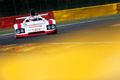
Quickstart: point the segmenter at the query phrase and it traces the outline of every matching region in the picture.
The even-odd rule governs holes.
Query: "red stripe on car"
[[[21,24],[18,24],[18,29],[21,29]]]
[[[52,20],[49,20],[49,24],[52,25],[53,24]]]

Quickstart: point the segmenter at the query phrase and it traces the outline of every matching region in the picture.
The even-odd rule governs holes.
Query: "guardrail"
[[[54,17],[57,22],[64,21],[79,19],[94,17],[109,15],[115,14],[119,14],[120,12],[120,3],[113,3],[115,4],[110,4],[95,6],[88,7],[78,8],[64,10],[50,11],[52,12],[38,13],[41,14],[49,13],[52,19],[53,18],[54,20]],[[30,16],[28,15],[19,15],[21,16],[16,16],[8,17],[0,18],[0,29],[11,28],[13,28],[14,23],[14,19],[19,17]],[[48,17],[44,17],[47,19],[49,19],[49,15]],[[22,22],[21,20],[19,23]]]
[[[14,16],[8,17],[0,18],[0,29],[11,28],[13,28],[14,23],[14,19],[20,17],[30,16],[29,13],[28,15],[24,15]],[[49,13],[51,17],[51,18],[55,19],[54,18],[53,12],[47,12],[43,13],[37,13],[40,14],[44,14]],[[50,18],[49,15],[47,16],[43,16],[44,18],[49,19]],[[20,20],[18,21],[16,22],[19,23],[20,23],[24,20]]]

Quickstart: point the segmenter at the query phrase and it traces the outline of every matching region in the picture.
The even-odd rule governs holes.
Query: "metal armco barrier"
[[[28,15],[24,15],[16,16],[8,17],[0,18],[0,29],[11,28],[13,28],[14,23],[14,19],[20,17],[29,16],[29,13]],[[42,14],[49,13],[52,19],[54,19],[54,17],[53,12],[46,12],[44,13],[39,13],[37,14]],[[44,18],[49,19],[49,16],[43,16]],[[19,20],[18,24],[19,23],[20,23],[24,20]]]
[[[109,15],[116,14],[120,13],[120,3],[113,3],[115,4],[110,4],[95,6],[88,7],[78,8],[71,9],[61,10],[53,11],[49,12],[45,12],[45,13],[49,13],[54,20],[54,17],[57,22],[64,21],[79,19],[94,17]],[[6,17],[0,18],[0,29],[11,28],[13,28],[14,23],[14,19],[18,17],[30,16],[28,15],[22,15],[18,16]],[[22,22],[21,20],[20,22]],[[47,17],[46,18],[47,20]]]

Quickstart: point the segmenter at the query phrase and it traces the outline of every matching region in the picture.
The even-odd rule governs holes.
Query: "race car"
[[[14,22],[14,34],[15,38],[19,38],[27,36],[37,35],[42,34],[56,34],[57,32],[56,21],[53,19],[51,19],[50,15],[48,13],[46,14],[35,15],[35,14],[30,16],[17,18],[16,17],[15,22],[17,20],[24,19],[23,23],[18,24]],[[49,20],[46,19],[41,16],[46,16],[47,14],[50,18]]]

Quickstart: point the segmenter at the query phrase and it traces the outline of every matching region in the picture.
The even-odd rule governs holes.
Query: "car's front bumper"
[[[20,37],[31,36],[35,35],[44,34],[53,33],[57,31],[55,30],[51,30],[49,31],[40,31],[32,32],[25,34],[17,34],[16,37]]]

